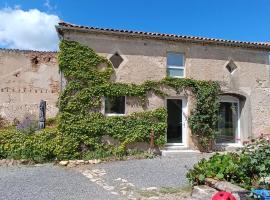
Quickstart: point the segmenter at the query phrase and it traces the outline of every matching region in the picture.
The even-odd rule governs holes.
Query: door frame
[[[237,103],[237,108],[238,112],[237,113],[238,117],[237,122],[237,134],[234,136],[236,137],[235,140],[237,142],[231,143],[217,143],[217,145],[235,146],[237,146],[241,145],[241,129],[240,124],[241,126],[240,121],[240,103],[239,99],[233,96],[227,95],[222,95],[218,98],[220,98],[219,101],[220,102]]]
[[[182,101],[182,143],[167,143],[167,128],[166,131],[165,135],[166,139],[166,145],[173,146],[181,146],[186,147],[187,145],[187,114],[188,102],[186,97],[180,97],[170,96],[165,98],[165,107],[167,111],[167,100],[170,99],[181,99]]]

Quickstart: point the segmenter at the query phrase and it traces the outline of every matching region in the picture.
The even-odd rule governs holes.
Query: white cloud
[[[57,7],[56,5],[52,5],[50,1],[51,0],[45,0],[45,3],[44,1],[43,6],[47,8],[47,12],[49,12],[56,11]]]
[[[58,37],[55,29],[55,25],[60,21],[59,17],[57,15],[49,14],[40,11],[36,9],[32,9],[27,11],[22,10],[18,8],[5,8],[0,10],[0,46],[4,46],[8,48],[28,49],[35,50],[56,50],[58,45]]]

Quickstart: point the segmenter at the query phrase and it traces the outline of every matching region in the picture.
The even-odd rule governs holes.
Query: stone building
[[[261,134],[270,132],[270,85],[269,58],[270,44],[266,43],[245,42],[206,38],[154,33],[123,30],[107,29],[83,26],[79,26],[62,22],[56,28],[61,39],[76,41],[88,46],[93,49],[99,54],[104,56],[112,61],[115,71],[115,81],[119,82],[139,84],[147,80],[159,80],[167,76],[182,78],[190,78],[200,80],[214,80],[220,83],[222,90],[220,97],[220,119],[218,126],[220,133],[217,139],[217,143],[229,146],[237,146],[250,137],[255,137]],[[191,147],[194,145],[191,138],[191,134],[187,124],[187,120],[192,104],[190,97],[186,94],[180,94],[170,91],[170,96],[164,99],[149,93],[148,104],[148,109],[152,109],[160,107],[167,107],[168,115],[168,119],[167,140],[169,148],[180,147]],[[102,112],[107,115],[127,115],[136,111],[143,111],[142,107],[133,102],[131,98],[127,97],[122,97],[113,102],[104,102]]]
[[[41,100],[45,100],[47,103],[47,117],[53,117],[57,114],[58,110],[56,105],[59,93],[60,79],[56,56],[56,52],[44,52],[24,50],[0,49],[0,69],[1,67],[0,76],[0,115],[11,122],[15,119],[20,120],[26,115],[35,115],[38,120],[39,104]]]
[[[124,30],[104,29],[82,26],[78,26],[62,22],[57,27],[57,31],[61,39],[77,41],[94,49],[97,53],[110,59],[115,69],[115,82],[140,84],[147,80],[159,80],[167,76],[182,78],[190,78],[200,80],[214,80],[220,83],[222,90],[220,97],[220,121],[218,125],[220,133],[217,139],[217,143],[233,146],[241,145],[249,137],[255,137],[263,133],[270,134],[270,83],[269,58],[270,44],[266,43],[243,42],[197,37],[130,31]],[[11,121],[15,119],[22,119],[26,113],[37,115],[40,99],[47,100],[47,116],[52,117],[56,115],[58,110],[56,106],[61,84],[57,61],[55,52],[46,52],[0,49],[0,74],[1,78],[0,85],[0,115]],[[149,93],[147,110],[167,106],[168,116],[167,143],[169,148],[190,147],[194,146],[187,121],[192,105],[192,98],[186,93],[177,94],[173,91],[168,91],[170,95],[164,99]],[[127,115],[133,112],[142,111],[144,109],[129,97],[122,97],[113,102],[108,101],[103,103],[102,112],[107,115]]]

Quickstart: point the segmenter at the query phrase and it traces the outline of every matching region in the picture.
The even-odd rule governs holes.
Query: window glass
[[[183,54],[181,53],[174,53],[171,52],[167,53],[167,65],[170,66],[183,66],[184,64],[183,58]]]
[[[167,75],[170,77],[184,77],[184,57],[182,53],[176,53],[171,52],[167,53]]]
[[[125,97],[123,96],[119,97],[106,97],[105,100],[105,113],[108,114],[125,114]]]
[[[184,75],[184,69],[180,69],[174,68],[176,69],[169,68],[168,71],[168,76],[173,77],[183,77]]]
[[[235,143],[237,142],[236,139],[238,132],[238,118],[239,120],[238,111],[238,103],[232,102],[220,102],[219,115],[218,128],[217,143]]]

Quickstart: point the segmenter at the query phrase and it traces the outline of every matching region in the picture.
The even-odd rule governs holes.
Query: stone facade
[[[159,80],[166,77],[166,61],[167,52],[179,52],[184,53],[185,61],[185,77],[200,80],[212,80],[217,81],[221,84],[223,95],[231,96],[239,100],[239,114],[240,138],[237,139],[242,143],[250,137],[254,137],[264,133],[270,133],[270,102],[269,57],[269,53],[270,47],[262,48],[253,48],[237,45],[234,46],[211,43],[212,44],[182,41],[178,41],[158,39],[151,37],[137,36],[140,34],[124,33],[101,29],[87,28],[76,26],[67,27],[59,25],[58,31],[63,39],[76,41],[88,46],[109,59],[112,55],[118,52],[124,60],[121,64],[115,71],[115,82],[134,83],[139,84],[147,80]],[[154,109],[160,107],[166,106],[166,100],[149,93],[148,104],[148,109]],[[126,104],[126,114],[145,110],[131,98],[127,97]],[[185,115],[187,118],[192,106],[191,96],[185,94],[176,94],[170,90],[171,97],[184,97],[187,101],[187,107]],[[194,142],[193,143],[190,131],[186,127],[186,146],[193,146]],[[237,67],[231,74],[226,67],[230,63]]]
[[[167,76],[167,52],[179,52],[184,54],[185,77],[200,80],[211,80],[218,81],[221,85],[224,98],[232,97],[239,101],[239,126],[240,134],[238,139],[242,142],[250,137],[254,137],[264,133],[270,133],[270,102],[269,57],[270,46],[265,46],[258,44],[225,42],[221,41],[204,40],[200,41],[191,38],[187,40],[167,39],[167,35],[158,37],[141,35],[130,32],[115,32],[108,30],[85,29],[80,27],[67,27],[61,25],[56,28],[62,39],[77,41],[92,48],[99,54],[109,58],[117,52],[123,58],[123,62],[115,70],[114,81],[119,82],[140,84],[147,80],[159,80]],[[1,49],[0,54],[1,77],[0,86],[0,114],[9,120],[20,119],[27,113],[37,115],[40,99],[47,101],[47,117],[55,116],[58,110],[56,106],[61,84],[55,52],[45,52],[10,50]],[[191,96],[184,93],[178,94],[167,88],[170,98],[182,98],[186,104],[183,110],[183,138],[185,146],[194,147],[194,142],[187,124],[188,117],[193,105],[193,100]],[[142,107],[133,97],[127,97],[125,104],[125,114],[150,109],[154,109],[166,106],[166,100],[153,94],[148,94],[148,107]],[[232,74],[226,67],[231,64],[236,68]],[[101,111],[104,112],[104,103]]]
[[[0,69],[1,67],[0,76],[0,115],[11,122],[15,119],[21,120],[27,114],[35,115],[38,120],[39,105],[41,98],[47,102],[47,117],[54,117],[58,111],[56,105],[60,88],[60,77],[58,71],[58,66],[55,52],[22,51],[18,50],[0,49]]]

